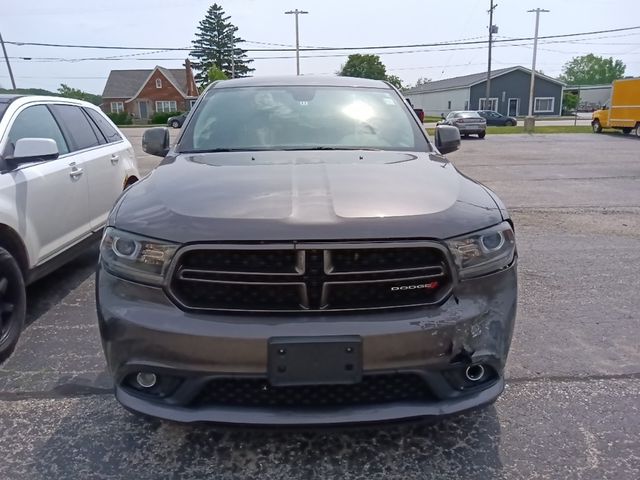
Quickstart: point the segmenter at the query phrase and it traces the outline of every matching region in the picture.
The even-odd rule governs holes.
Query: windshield
[[[244,87],[212,89],[203,98],[179,143],[178,150],[182,152],[192,152],[248,150],[367,149],[401,151],[431,151],[425,136],[402,99],[391,89],[303,86],[282,86],[278,87]]]
[[[481,115],[477,112],[471,111],[466,111],[462,112],[458,112],[455,116],[458,118],[479,118],[480,116]]]

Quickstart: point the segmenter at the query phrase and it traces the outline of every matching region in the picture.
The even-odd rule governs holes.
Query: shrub
[[[134,122],[132,122],[132,118],[128,113],[124,112],[119,112],[121,113],[107,113],[107,116],[117,125],[130,125]]]
[[[168,119],[168,118],[179,115],[183,112],[177,111],[175,112],[156,112],[151,119],[151,123],[154,124],[166,124]]]

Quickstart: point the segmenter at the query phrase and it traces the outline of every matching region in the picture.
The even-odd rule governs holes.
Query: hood
[[[182,243],[208,241],[344,240],[398,238],[445,238],[484,228],[502,221],[500,210],[483,186],[462,175],[444,158],[433,154],[374,151],[281,151],[277,152],[242,152],[199,154],[183,154],[165,159],[150,175],[126,191],[111,218],[116,227],[144,235]]]

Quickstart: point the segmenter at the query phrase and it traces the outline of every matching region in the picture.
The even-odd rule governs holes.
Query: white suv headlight
[[[446,242],[458,268],[460,278],[463,279],[488,274],[506,267],[512,263],[516,249],[514,232],[511,226],[507,221],[485,230],[448,240]]]
[[[104,269],[117,276],[138,282],[156,285],[161,285],[172,258],[179,245],[164,241],[148,238],[122,231],[109,227],[105,231],[100,248],[100,261]]]

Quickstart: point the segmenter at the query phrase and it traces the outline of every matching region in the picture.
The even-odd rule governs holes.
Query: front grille
[[[451,275],[444,249],[433,242],[407,242],[403,243],[295,245],[203,245],[186,247],[179,252],[172,268],[170,294],[181,308],[195,310],[250,311],[256,312],[345,311],[433,305],[443,300],[451,290]]]
[[[424,402],[433,399],[428,387],[420,376],[415,374],[382,374],[364,376],[361,382],[350,385],[317,385],[274,387],[269,384],[267,380],[259,379],[220,378],[209,381],[192,404],[197,407],[232,406],[272,408],[284,407],[295,408],[313,408],[347,406],[375,405],[402,402]]]

